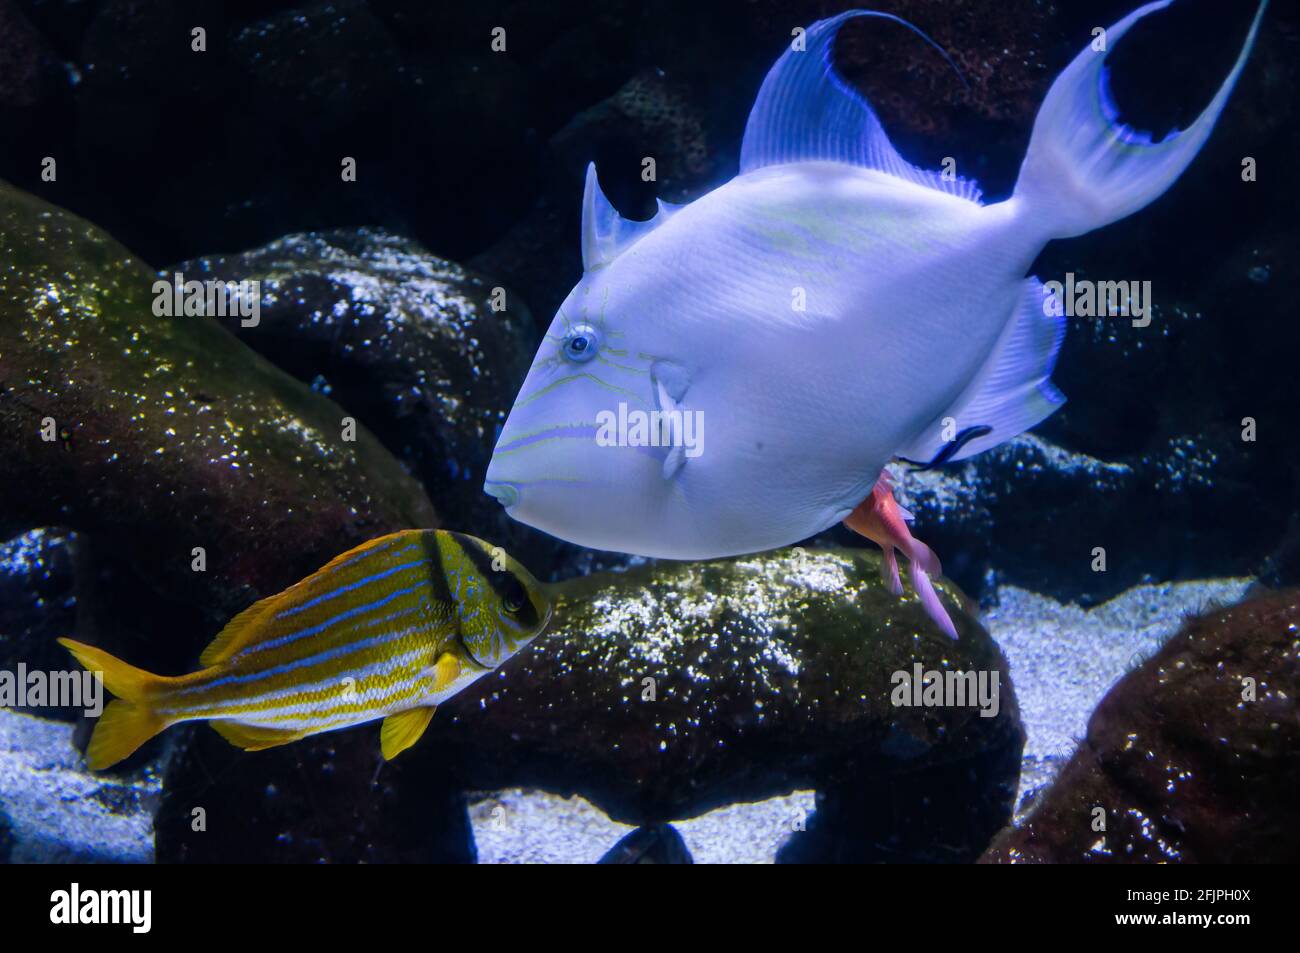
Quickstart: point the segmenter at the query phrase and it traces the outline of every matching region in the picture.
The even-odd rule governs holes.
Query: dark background
[[[250,248],[302,229],[372,225],[415,238],[437,254],[478,267],[521,292],[541,327],[579,276],[578,215],[582,169],[595,158],[607,195],[630,218],[649,215],[655,195],[680,202],[732,177],[741,133],[756,89],[795,26],[850,6],[798,0],[669,0],[665,2],[348,0],[329,3],[142,0],[0,0],[0,177],[98,223],[155,267]],[[1067,481],[1004,503],[985,549],[955,533],[949,569],[968,589],[978,589],[990,564],[1020,581],[1089,602],[1139,580],[1256,572],[1287,578],[1296,560],[1296,320],[1291,289],[1296,286],[1297,6],[1273,2],[1253,57],[1207,148],[1167,196],[1125,222],[1048,248],[1035,271],[1046,280],[1065,275],[1152,280],[1159,313],[1152,329],[1074,320],[1054,378],[1071,401],[1037,432],[1073,452],[1134,465],[1140,471],[1123,499],[1088,507],[1088,485]],[[875,5],[913,20],[951,53],[968,79],[966,87],[932,50],[897,26],[874,20],[850,23],[836,52],[843,68],[868,93],[903,155],[930,167],[951,154],[991,201],[1008,195],[1045,89],[1100,25],[1110,25],[1136,6],[1135,0],[890,0]],[[1236,56],[1255,5],[1221,0],[1183,0],[1138,26],[1111,58],[1115,91],[1126,121],[1159,133],[1189,122],[1209,100]],[[1040,521],[1072,507],[1057,530],[1110,521],[1123,568],[1103,580],[1055,571]],[[659,162],[659,182],[640,181],[640,158],[651,154]],[[1258,159],[1259,182],[1239,181],[1243,155]],[[358,159],[358,182],[339,181],[342,156]],[[39,181],[40,160],[58,158],[58,182]],[[207,53],[190,51],[189,30],[207,27]],[[1241,419],[1255,417],[1260,441],[1242,445]],[[507,29],[507,53],[489,49],[494,26]]]

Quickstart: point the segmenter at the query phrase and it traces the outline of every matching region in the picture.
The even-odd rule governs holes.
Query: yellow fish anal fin
[[[418,741],[426,729],[436,709],[436,705],[409,709],[387,716],[383,722],[381,730],[381,746],[383,755],[386,760],[391,760]]]
[[[413,541],[423,535],[421,530],[404,530],[373,539],[335,557],[318,570],[282,592],[263,598],[245,609],[229,621],[199,657],[201,665],[209,667],[227,660],[243,649],[275,634],[272,625],[275,613],[347,581],[346,575],[340,576],[335,573],[349,564],[359,565],[370,553],[381,555],[407,538]]]
[[[233,745],[246,751],[258,751],[299,740],[309,733],[301,730],[277,729],[246,725],[231,721],[211,720],[210,724],[220,735]]]

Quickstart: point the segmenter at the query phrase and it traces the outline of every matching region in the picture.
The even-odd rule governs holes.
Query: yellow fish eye
[[[511,575],[505,585],[502,599],[505,610],[509,613],[514,614],[520,612],[527,603],[527,595],[523,587],[515,577]]]

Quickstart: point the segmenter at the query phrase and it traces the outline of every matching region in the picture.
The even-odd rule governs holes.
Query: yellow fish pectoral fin
[[[444,652],[434,666],[434,683],[431,690],[434,693],[439,693],[449,689],[460,675],[462,670],[462,664],[458,656],[450,652]]]
[[[383,721],[381,731],[381,747],[384,758],[389,761],[417,742],[426,729],[436,709],[436,705],[409,709],[389,715]]]
[[[278,729],[247,725],[232,721],[212,720],[208,724],[231,744],[246,751],[257,751],[278,746],[302,739],[309,733],[296,729]]]

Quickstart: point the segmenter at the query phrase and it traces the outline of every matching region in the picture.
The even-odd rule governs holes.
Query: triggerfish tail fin
[[[901,551],[909,560],[909,573],[918,597],[927,614],[948,637],[956,640],[959,634],[933,586],[932,577],[942,573],[939,559],[930,548],[912,536],[905,520],[905,512],[894,499],[890,481],[886,474],[882,474],[872,492],[844,521],[850,529],[880,545],[885,555],[881,574],[894,594],[902,594],[894,550]]]
[[[166,679],[130,665],[98,648],[61,637],[59,641],[85,669],[100,675],[104,685],[117,698],[108,705],[97,722],[86,752],[87,763],[94,770],[102,770],[124,759],[167,726],[168,722],[155,712],[153,702],[158,689],[163,685]]]
[[[1105,61],[1117,42],[1141,19],[1168,6],[1173,0],[1156,0],[1131,13],[1094,40],[1057,78],[1039,111],[1014,193],[1023,217],[1049,238],[1065,238],[1086,233],[1132,214],[1164,194],[1205,144],[1244,68],[1269,0],[1261,2],[1237,61],[1210,104],[1187,129],[1173,132],[1160,142],[1120,122],[1110,88]]]

